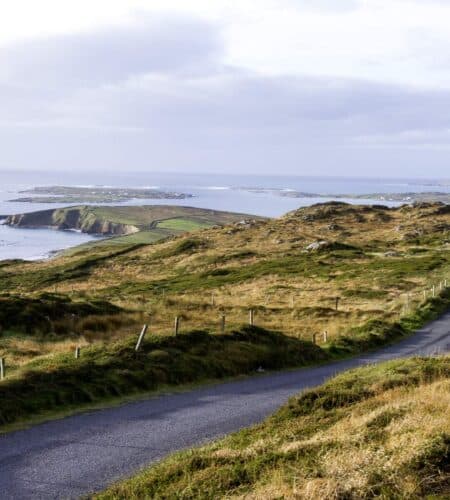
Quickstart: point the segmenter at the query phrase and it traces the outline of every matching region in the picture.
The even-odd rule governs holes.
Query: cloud
[[[392,161],[407,174],[409,168],[423,169],[427,161],[433,161],[436,168],[443,168],[449,127],[450,91],[422,89],[341,77],[291,74],[269,76],[246,68],[228,65],[224,56],[226,49],[220,25],[178,16],[144,16],[139,21],[120,27],[18,43],[0,50],[0,107],[2,111],[0,121],[1,161],[3,165],[55,169],[85,167],[124,169],[218,170],[299,173],[352,173],[391,172]]]
[[[145,17],[141,20],[127,26],[110,28],[97,31],[29,40],[7,46],[0,49],[0,81],[25,87],[49,86],[57,89],[61,87],[91,87],[125,80],[133,76],[150,72],[176,73],[186,71],[204,70],[212,61],[216,60],[222,47],[217,26],[191,19],[171,17]]]
[[[294,8],[300,10],[309,11],[313,11],[332,12],[336,13],[343,12],[347,12],[355,10],[361,6],[362,4],[361,0],[292,0],[289,4]]]

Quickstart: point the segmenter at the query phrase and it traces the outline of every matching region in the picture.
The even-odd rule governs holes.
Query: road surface
[[[373,353],[323,366],[258,376],[239,381],[228,382],[176,394],[168,394],[118,407],[91,412],[41,424],[28,429],[0,436],[0,499],[47,499],[76,498],[104,488],[115,480],[131,475],[140,469],[176,450],[196,445],[258,422],[273,412],[291,396],[306,388],[318,385],[328,378],[344,370],[369,363],[376,363],[395,358],[448,352],[450,348],[450,312],[409,338]]]

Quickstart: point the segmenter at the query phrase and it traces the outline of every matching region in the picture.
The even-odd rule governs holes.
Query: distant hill
[[[5,224],[15,227],[28,228],[50,228],[62,230],[78,230],[85,233],[107,236],[119,236],[135,234],[141,232],[146,233],[138,238],[140,242],[152,242],[167,237],[198,229],[227,224],[251,217],[247,215],[192,207],[185,207],[165,205],[133,206],[90,206],[89,205],[46,210],[8,216]]]

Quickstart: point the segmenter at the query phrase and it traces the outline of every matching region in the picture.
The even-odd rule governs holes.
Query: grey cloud
[[[407,175],[409,168],[422,169],[429,161],[442,170],[446,157],[442,151],[434,150],[426,157],[429,146],[443,147],[450,124],[447,111],[450,106],[450,91],[432,91],[334,78],[286,77],[266,77],[223,65],[221,61],[222,46],[216,27],[185,19],[145,20],[126,28],[53,38],[9,47],[0,52],[0,62],[8,71],[0,81],[0,141],[2,145],[0,166],[33,166],[37,168],[73,168],[82,167],[151,169],[252,171],[308,173],[313,165],[315,173],[359,173],[361,163],[379,173],[393,161]],[[412,144],[424,151],[410,153]]]
[[[168,78],[160,82],[151,80],[135,87],[118,86],[80,94],[74,108],[81,110],[93,121],[100,124],[113,124],[118,127],[158,128],[175,131],[190,128],[221,132],[225,129],[248,130],[256,135],[262,131],[277,129],[286,133],[298,133],[303,129],[304,137],[308,138],[313,130],[322,131],[321,140],[371,133],[396,133],[417,129],[438,130],[450,126],[447,110],[450,105],[450,92],[422,91],[400,87],[372,84],[367,82],[312,78],[269,78],[241,73],[229,78],[226,72],[211,76],[213,80]]]
[[[150,72],[175,72],[204,70],[217,57],[221,47],[217,27],[199,21],[179,18],[149,18],[144,19],[129,26],[106,29],[100,32],[90,32],[32,40],[5,47],[0,50],[0,66],[2,67],[3,81],[29,86],[47,85],[57,89],[61,86],[94,86],[124,80],[134,75]]]

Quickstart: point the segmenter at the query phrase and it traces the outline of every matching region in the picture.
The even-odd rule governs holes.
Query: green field
[[[184,218],[180,217],[180,218],[167,219],[157,224],[157,227],[160,228],[178,231],[183,232],[189,232],[209,227],[212,226],[210,222],[192,219]]]

